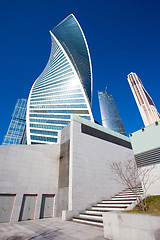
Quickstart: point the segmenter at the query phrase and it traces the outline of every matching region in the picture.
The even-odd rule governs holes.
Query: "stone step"
[[[141,192],[134,193],[132,192],[127,193],[123,192],[116,194],[116,196],[119,195],[140,195]]]
[[[127,189],[121,192],[128,192],[139,191],[143,191],[143,189],[141,188],[137,189],[132,189],[134,190]]]
[[[138,188],[140,189],[132,189],[134,190],[127,189],[123,191],[120,192],[128,192],[139,191],[143,191],[143,189],[142,189]]]
[[[117,201],[119,200],[103,200],[102,203],[115,203],[122,204],[120,203],[124,204],[122,203],[126,204],[124,203],[129,204],[130,204],[134,202],[136,200],[130,201],[132,200],[124,200],[126,201],[122,200]],[[98,202],[98,204],[99,204],[99,203]]]
[[[125,196],[116,196],[110,200],[115,200],[115,198],[118,199],[124,199],[122,200],[127,199],[125,200],[129,199],[128,200],[134,199],[134,200],[138,198],[140,196],[127,196],[129,197]]]
[[[126,207],[111,207],[113,206],[109,207],[102,207],[92,206],[92,208],[90,209],[95,210],[104,210],[113,211],[117,211],[126,210]]]
[[[97,220],[93,220],[95,221],[88,219],[84,219],[76,217],[75,219],[75,216],[72,220],[72,221],[80,223],[90,224],[93,225],[103,227],[103,221]]]
[[[118,197],[114,197],[110,200],[132,200],[134,201],[138,198],[134,197],[120,197],[116,196]]]
[[[85,213],[90,214],[99,215],[100,214],[104,214],[102,213],[110,211],[108,210],[97,210],[87,209],[85,212]]]
[[[103,218],[102,216],[104,212],[113,211],[119,211],[126,210],[131,204],[137,200],[136,195],[129,189],[125,189],[125,190],[121,192],[115,196],[110,199],[111,200],[104,199],[91,207],[90,209],[86,209],[86,211],[80,213],[78,217],[74,217],[72,220],[75,222],[76,222],[98,226],[103,227]],[[143,195],[143,192],[141,188],[140,189],[139,187],[138,192]]]
[[[114,196],[118,196],[123,195],[127,196],[132,195],[130,196],[135,195],[135,196],[138,195],[143,195],[143,192],[131,193],[133,192],[129,193],[122,192],[122,193],[117,194]]]
[[[141,194],[127,193],[129,194],[122,193],[114,196],[127,196],[125,197],[130,196],[140,196]]]
[[[137,189],[132,189],[134,190],[127,189],[121,192],[131,192],[136,191],[143,192],[143,189],[141,188]]]
[[[131,196],[133,197],[121,197],[123,196],[119,197],[118,196],[116,197],[111,197],[113,198],[109,200],[115,200],[120,199],[117,201],[122,200],[126,200],[124,201],[128,200],[126,201],[132,201],[132,198],[134,202],[136,198],[136,197]]]
[[[92,214],[84,213],[80,213],[79,216],[80,218],[94,220],[103,220],[102,214]]]
[[[99,203],[96,205],[94,206],[105,207],[127,207],[131,204],[117,203],[112,202],[110,203]]]

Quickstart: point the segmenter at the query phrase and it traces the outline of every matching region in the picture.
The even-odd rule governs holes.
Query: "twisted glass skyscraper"
[[[91,111],[92,87],[92,69],[89,51],[85,37],[79,24],[75,17],[71,14],[53,29],[50,32],[52,43],[50,58],[44,70],[34,83],[30,92],[27,107],[27,144],[42,143],[57,143],[58,133],[65,125],[67,125],[70,121],[71,114],[77,114],[85,118],[93,121],[93,117]]]

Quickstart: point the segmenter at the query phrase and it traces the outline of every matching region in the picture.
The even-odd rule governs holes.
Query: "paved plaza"
[[[32,220],[28,221],[24,221],[12,223],[1,223],[0,226],[0,240],[39,240],[37,239],[44,240],[103,240],[105,239],[103,234],[103,228],[77,223],[76,223],[69,221],[62,221],[61,219],[57,218],[47,218],[49,219]]]

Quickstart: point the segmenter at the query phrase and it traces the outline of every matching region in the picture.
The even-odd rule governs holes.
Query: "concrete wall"
[[[157,126],[155,123],[144,128],[143,127],[143,132],[142,129],[131,134],[133,135],[131,136],[130,137],[131,142],[134,152],[135,155],[149,150],[152,149],[159,148],[160,146],[160,123],[159,121]]]
[[[55,205],[56,203],[56,209],[55,216],[57,217],[61,217],[62,215],[62,211],[64,210],[68,210],[68,197],[69,179],[69,165],[70,147],[70,124],[69,124],[63,128],[59,136],[60,147],[59,166],[59,167],[58,188],[56,200]]]
[[[58,187],[58,179],[59,159],[60,147],[57,143],[52,145],[8,145],[0,146],[0,194],[5,193],[16,194],[16,196],[11,221],[17,221],[19,217],[20,210],[22,202],[23,194],[37,194],[35,218],[39,218],[41,202],[42,194],[56,194]]]
[[[139,167],[139,171],[146,171],[146,169],[149,169],[153,167],[153,168],[150,173],[148,179],[148,177],[147,175],[145,179],[144,177],[144,182],[147,183],[147,186],[146,191],[144,187],[143,186],[144,191],[145,196],[152,195],[160,195],[160,164],[156,164],[154,165],[148,166],[140,168]],[[143,185],[143,183],[142,181],[142,187]]]
[[[69,184],[69,207],[68,209],[74,212],[74,214],[86,209],[88,207],[104,198],[110,198],[126,187],[115,180],[115,173],[112,172],[111,165],[114,161],[122,161],[129,159],[134,158],[132,150],[128,148],[106,141],[99,139],[99,138],[88,135],[81,132],[81,123],[76,120],[71,121],[70,154],[70,161]],[[88,121],[83,120],[83,123],[88,124]],[[68,212],[68,216],[70,217],[73,215]],[[97,124],[92,124],[96,128]],[[126,136],[125,140],[126,139],[130,142]],[[119,139],[121,136],[119,133]]]
[[[103,214],[104,232],[104,237],[108,239],[119,240],[145,240],[159,240],[160,238],[160,217],[147,214],[138,214],[124,213],[108,212]]]
[[[137,162],[137,166],[138,166],[140,170],[139,171],[147,169],[154,167],[152,171],[149,176],[149,184],[152,183],[146,193],[146,195],[160,195],[160,122],[157,122],[142,129],[136,132],[132,133],[132,136],[130,136],[131,141],[135,156]]]
[[[36,210],[33,218],[39,218],[42,199],[42,194],[55,194],[54,211],[54,216],[65,218],[63,212],[69,216],[74,215],[104,198],[110,198],[125,188],[125,186],[117,182],[115,174],[111,169],[111,164],[115,161],[124,161],[128,159],[133,159],[133,152],[130,145],[130,140],[126,137],[103,127],[81,118],[74,116],[69,125],[62,130],[59,139],[59,144],[45,145],[29,145],[25,146],[21,145],[0,146],[0,194],[7,193],[16,194],[11,221],[16,221],[18,220],[24,194],[36,194]],[[99,137],[92,136],[91,134],[85,134],[82,130],[82,125],[88,126],[93,134],[97,131],[101,133],[103,138],[107,134],[109,140],[104,140]]]

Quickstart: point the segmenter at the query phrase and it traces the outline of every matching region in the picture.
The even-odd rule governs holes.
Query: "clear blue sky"
[[[144,86],[152,98],[159,112],[160,110],[160,40],[160,1],[152,0],[114,0],[63,0],[59,1],[51,0],[0,0],[0,21],[1,25],[0,32],[0,76],[1,80],[0,91],[0,107],[1,111],[0,122],[0,142],[1,142],[8,128],[12,112],[18,98],[27,98],[32,85],[37,77],[41,74],[49,58],[51,43],[49,31],[72,12],[79,22],[84,32],[89,46],[93,69],[93,99],[92,110],[95,120],[101,122],[97,93],[98,90],[104,90],[106,86],[114,98],[126,130],[127,134],[138,130],[144,126],[127,80],[127,76],[131,71],[136,72],[142,81]]]

